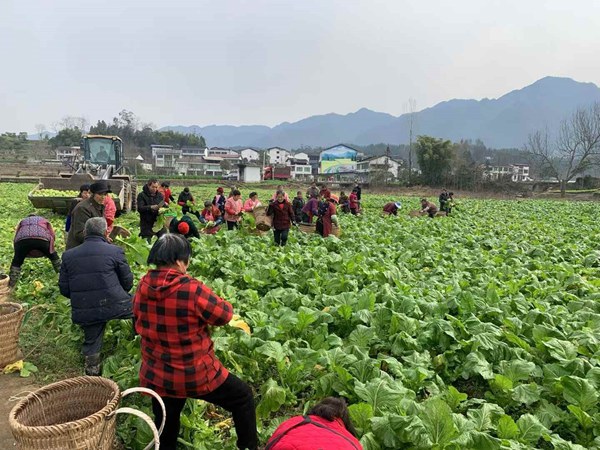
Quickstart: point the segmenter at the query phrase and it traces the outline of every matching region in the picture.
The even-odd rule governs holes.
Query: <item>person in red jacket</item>
[[[284,191],[277,191],[276,201],[270,203],[266,214],[273,217],[272,226],[274,230],[274,240],[276,246],[285,246],[287,242],[290,228],[295,219],[294,211],[291,204],[285,199]]]
[[[359,212],[359,202],[356,189],[354,189],[351,193],[348,198],[348,204],[350,211],[353,215],[357,215]]]
[[[168,206],[171,201],[176,201],[172,195],[172,191],[171,191],[169,182],[165,182],[167,181],[161,183],[161,187],[159,189],[159,193],[160,191],[163,195],[166,206],[167,204]]]
[[[319,202],[318,209],[318,218],[316,224],[316,231],[323,237],[328,237],[332,232],[333,225],[333,221],[332,217],[336,215],[336,208],[333,202],[330,197],[330,192],[326,190],[323,195],[324,195],[323,199]]]
[[[399,202],[388,202],[383,208],[384,215],[394,215],[396,216],[398,211],[401,207],[401,203]]]
[[[216,357],[210,333],[210,327],[227,325],[233,317],[233,308],[231,304],[218,296],[202,282],[187,274],[191,253],[190,243],[180,234],[165,234],[155,242],[148,256],[148,264],[157,266],[141,278],[133,302],[136,331],[141,335],[141,351],[140,384],[155,391],[163,399],[166,409],[166,422],[160,441],[160,448],[166,450],[176,450],[180,424],[180,415],[188,398],[200,399],[222,407],[232,413],[237,436],[237,448],[254,450],[258,448],[254,397],[250,386],[228,371]],[[163,413],[159,404],[154,398],[152,405],[156,423],[161,424]]]
[[[266,445],[265,450],[362,450],[362,446],[356,437],[356,432],[350,419],[348,409],[344,400],[329,396],[309,410],[308,415],[292,417],[281,424],[276,430]]]

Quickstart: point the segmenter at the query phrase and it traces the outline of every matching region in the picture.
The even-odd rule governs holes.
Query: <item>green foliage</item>
[[[447,140],[439,139],[428,136],[418,136],[416,144],[416,152],[417,160],[422,172],[422,179],[425,184],[435,186],[440,184],[444,178],[445,173],[450,169],[453,152],[452,143]]]
[[[82,132],[79,128],[75,127],[73,128],[66,128],[59,131],[56,136],[48,140],[53,149],[61,146],[79,146],[82,136]]]
[[[102,120],[98,121],[97,124],[90,127],[90,134],[117,135],[122,138],[127,146],[135,146],[141,148],[148,148],[151,144],[172,145],[178,148],[186,146],[197,147],[206,147],[204,137],[193,134],[184,134],[172,131],[163,131],[153,130],[152,124],[142,124],[132,111],[122,110],[117,117],[113,118],[112,123],[108,123]]]
[[[395,198],[365,194],[363,217],[340,215],[343,237],[326,239],[292,230],[287,248],[275,248],[271,237],[224,231],[192,240],[193,254],[188,271],[230,302],[251,328],[251,335],[229,325],[212,329],[216,354],[228,369],[251,384],[256,395],[262,443],[283,419],[304,412],[326,395],[344,395],[350,402],[350,414],[366,449],[600,449],[600,412],[597,399],[600,386],[600,305],[597,237],[600,231],[596,204],[534,201],[517,202],[463,199],[463,208],[451,217],[432,220],[405,216],[380,218],[380,206]],[[40,381],[82,373],[80,329],[71,324],[69,302],[58,294],[55,274],[46,260],[27,260],[15,296],[29,308],[22,337],[23,351],[37,368]],[[203,402],[189,401],[182,416],[180,443],[190,448],[235,448],[231,425],[223,424],[226,414]],[[127,322],[112,322],[106,332],[104,375],[113,378],[123,389],[139,384],[140,342]],[[31,208],[25,197],[32,186],[0,184],[0,205],[4,210],[0,260],[7,271],[12,255],[12,229]],[[145,261],[150,244],[136,236],[139,216],[131,214],[119,217],[116,223],[131,229],[133,237],[121,241],[137,280],[146,270]],[[129,418],[118,427],[126,448],[141,449],[147,441],[147,429]],[[191,186],[196,198],[211,198],[214,186]],[[58,231],[65,217],[44,211]],[[126,401],[149,412],[149,402],[131,398]],[[407,210],[417,208],[418,198],[403,198]],[[271,195],[272,189],[258,189],[260,199]],[[63,249],[63,238],[59,232],[56,246]]]

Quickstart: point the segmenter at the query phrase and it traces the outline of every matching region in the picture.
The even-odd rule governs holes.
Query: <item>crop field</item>
[[[302,412],[324,396],[343,396],[349,400],[351,415],[365,449],[600,449],[600,411],[597,403],[600,386],[600,215],[596,203],[546,201],[458,200],[458,207],[449,218],[408,218],[407,211],[418,207],[418,198],[402,198],[403,208],[398,217],[381,217],[381,206],[395,197],[364,194],[365,215],[356,217],[339,214],[343,235],[324,239],[292,230],[287,248],[274,247],[271,234],[259,237],[243,231],[204,236],[193,242],[194,254],[188,271],[233,304],[235,310],[249,326],[250,333],[230,325],[212,330],[217,354],[226,367],[255,388],[260,435],[263,443],[282,420]],[[81,331],[71,324],[69,302],[58,293],[57,277],[47,260],[27,260],[15,296],[29,308],[20,340],[25,359],[36,366],[38,383],[82,374]],[[181,448],[234,449],[233,427],[228,414],[199,401],[188,401],[182,423]],[[114,379],[123,388],[138,385],[139,337],[134,337],[129,323],[112,321],[105,338],[103,375]],[[2,269],[9,271],[13,231],[19,220],[33,210],[26,197],[31,185],[0,184]],[[129,418],[119,425],[119,435],[127,449],[141,449],[151,438],[147,427]],[[145,273],[148,245],[135,236],[122,243],[137,280]],[[116,220],[137,234],[137,214],[130,214]],[[214,187],[191,186],[198,201],[212,196]],[[65,217],[40,210],[61,231]],[[149,400],[138,398],[135,405],[149,411]],[[62,233],[57,231],[57,248],[64,249]],[[273,190],[257,190],[264,200]],[[241,191],[245,200],[250,190]]]

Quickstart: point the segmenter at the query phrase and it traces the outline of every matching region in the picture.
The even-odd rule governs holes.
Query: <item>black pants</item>
[[[277,230],[276,228],[274,231],[274,236],[275,244],[278,246],[285,246],[287,242],[288,239],[289,229]]]
[[[237,443],[238,448],[254,450],[258,449],[258,442],[254,398],[250,386],[234,375],[230,373],[225,382],[214,391],[197,398],[219,406],[232,413],[234,424],[238,438]],[[160,441],[160,447],[164,450],[177,450],[177,439],[180,429],[180,415],[185,405],[186,398],[178,398],[162,397],[166,410],[166,417],[165,426]],[[162,420],[162,411],[158,402],[153,398],[152,404],[156,424],[158,428]]]
[[[238,228],[238,222],[232,221],[227,221],[227,227],[229,231],[233,230],[237,228]]]
[[[100,322],[93,324],[80,325],[84,333],[84,341],[82,347],[82,352],[84,356],[89,356],[101,353],[104,334],[107,322]],[[131,313],[126,313],[119,317],[114,318],[116,319],[132,319],[133,317]],[[135,333],[135,327],[134,329],[134,335]]]
[[[17,267],[21,267],[30,251],[37,250],[52,261],[56,261],[60,258],[56,252],[50,253],[50,241],[39,239],[23,239],[14,243],[14,254],[11,266]]]

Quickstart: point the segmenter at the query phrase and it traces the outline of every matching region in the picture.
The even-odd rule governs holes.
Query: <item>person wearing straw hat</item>
[[[203,400],[219,406],[232,413],[238,448],[256,450],[258,446],[254,397],[250,386],[232,373],[220,362],[215,353],[211,333],[211,327],[228,325],[234,317],[232,304],[217,295],[205,284],[187,273],[192,254],[190,243],[179,234],[166,234],[155,242],[148,256],[148,264],[154,266],[140,280],[133,302],[136,329],[141,337],[141,350],[140,385],[153,390],[163,399],[166,409],[165,425],[160,441],[160,449],[175,450],[180,430],[180,416],[188,398]],[[164,413],[157,400],[153,398],[152,405],[156,423],[161,424]]]
[[[391,215],[397,215],[398,211],[401,207],[401,202],[397,201],[399,202],[390,202],[386,204],[383,208],[383,210],[384,214]]]
[[[71,226],[67,236],[66,249],[68,250],[84,243],[84,229],[86,221],[93,217],[104,217],[104,213],[105,209],[104,205],[105,197],[112,192],[108,183],[106,180],[100,180],[90,185],[90,189],[91,195],[88,199],[80,201],[74,209],[72,213],[72,217]]]
[[[109,320],[132,318],[132,301],[129,292],[133,285],[133,276],[122,248],[107,242],[108,233],[106,220],[102,217],[92,217],[84,225],[84,241],[81,245],[66,251],[63,255],[58,285],[62,295],[71,300],[72,322],[82,327],[84,334],[82,352],[85,357],[85,374],[95,376],[101,374],[101,352],[105,327]]]

